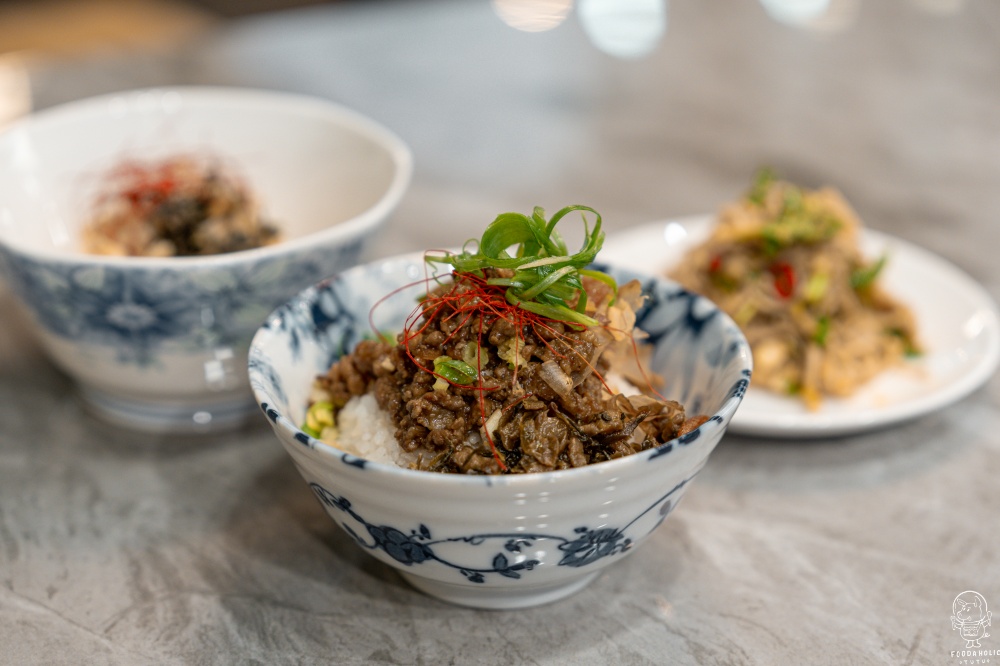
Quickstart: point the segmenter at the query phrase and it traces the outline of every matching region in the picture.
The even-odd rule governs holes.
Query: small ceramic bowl
[[[690,433],[648,452],[572,470],[509,476],[469,476],[416,471],[360,459],[314,439],[301,430],[312,383],[342,352],[370,334],[369,311],[378,298],[425,276],[420,256],[406,256],[356,267],[307,290],[276,310],[252,340],[249,358],[250,382],[261,408],[304,479],[332,519],[365,550],[396,569],[416,588],[447,601],[466,606],[500,609],[530,606],[560,599],[586,586],[600,571],[636,549],[673,510],[724,433],[748,386],[752,365],[749,347],[737,326],[709,302],[665,280],[602,265],[620,284],[634,277],[641,279],[649,299],[639,312],[637,325],[648,333],[655,350],[651,367],[667,379],[664,395],[682,401],[688,412],[710,415],[708,422]],[[374,311],[379,330],[399,330],[422,287],[398,292]]]
[[[273,309],[309,285],[357,263],[365,246],[400,202],[412,174],[411,152],[395,134],[354,112],[322,100],[272,92],[213,88],[167,88],[127,92],[76,102],[28,117],[0,134],[0,270],[29,313],[46,351],[57,365],[77,381],[87,404],[99,415],[118,424],[149,431],[183,432],[234,427],[255,411],[245,372],[247,347],[254,332]],[[232,166],[283,236],[281,242],[263,248],[210,256],[157,258],[97,256],[83,253],[79,237],[109,169],[127,159],[154,161],[179,154],[203,155]]]

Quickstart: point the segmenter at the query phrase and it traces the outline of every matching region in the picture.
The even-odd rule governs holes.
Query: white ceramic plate
[[[890,258],[881,277],[887,290],[914,310],[924,354],[899,368],[886,371],[848,399],[825,399],[819,411],[808,412],[800,401],[751,386],[729,429],[734,433],[769,437],[812,438],[846,435],[900,423],[955,403],[986,382],[995,372],[1000,354],[1000,317],[995,303],[983,288],[962,271],[936,255],[900,239],[867,229],[862,236],[862,250],[871,258],[886,252]],[[689,248],[706,238],[714,221],[709,215],[647,224],[608,236],[600,260],[620,264],[648,273],[661,274],[676,264]]]

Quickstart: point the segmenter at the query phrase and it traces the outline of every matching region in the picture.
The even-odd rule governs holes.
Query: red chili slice
[[[153,190],[162,197],[168,196],[175,188],[175,181],[169,176],[163,176],[156,182],[151,185],[151,189]]]
[[[709,273],[717,273],[721,268],[722,263],[722,259],[721,255],[716,255],[711,258],[708,268]]]
[[[783,298],[789,298],[793,295],[796,281],[794,269],[789,264],[782,262],[777,262],[768,267],[773,277],[775,290]]]

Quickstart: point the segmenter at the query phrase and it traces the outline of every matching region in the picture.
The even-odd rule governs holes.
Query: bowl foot
[[[213,400],[205,400],[196,402],[163,400],[144,400],[112,394],[92,387],[80,386],[81,394],[88,409],[96,416],[112,424],[136,430],[153,433],[193,434],[226,431],[240,426],[258,410],[250,395],[229,395]]]
[[[453,604],[475,608],[497,610],[516,609],[541,605],[557,601],[572,595],[581,590],[594,580],[600,573],[599,571],[549,585],[533,586],[492,587],[484,585],[466,584],[451,584],[433,580],[400,571],[401,576],[413,587],[429,595]]]

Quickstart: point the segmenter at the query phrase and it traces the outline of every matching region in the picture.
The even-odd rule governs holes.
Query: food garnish
[[[505,287],[504,295],[509,303],[528,311],[551,319],[595,326],[599,322],[586,314],[588,296],[582,282],[584,276],[603,282],[615,291],[618,285],[605,273],[585,268],[596,258],[604,240],[601,217],[595,210],[585,206],[569,206],[560,210],[549,220],[545,219],[543,209],[536,207],[531,216],[515,213],[506,213],[499,216],[488,226],[474,251],[464,250],[458,254],[447,253],[442,256],[428,255],[427,262],[449,264],[455,268],[456,273],[485,275],[487,269],[504,275],[486,278],[487,285]],[[565,216],[573,211],[590,212],[596,216],[594,228],[590,229],[584,216],[584,242],[579,251],[571,256],[556,226]],[[510,256],[506,250],[517,245],[515,256]]]
[[[365,340],[316,380],[314,399],[331,403],[336,411],[361,396],[373,394],[380,408],[390,416],[405,465],[421,470],[478,474],[537,472],[577,467],[649,449],[701,425],[705,417],[686,418],[682,405],[662,398],[654,388],[655,378],[639,364],[635,311],[644,299],[638,281],[619,286],[609,274],[589,268],[604,242],[600,214],[587,206],[568,206],[548,219],[540,207],[528,215],[507,212],[497,217],[477,240],[468,242],[460,252],[429,252],[425,256],[429,270],[446,265],[451,272],[427,277],[427,289],[393,343],[378,339]],[[556,225],[577,211],[583,220],[583,243],[578,251],[570,252]],[[344,449],[350,444],[334,432],[328,440]],[[620,390],[632,381],[639,385],[628,398]],[[585,215],[594,215],[593,227]]]

